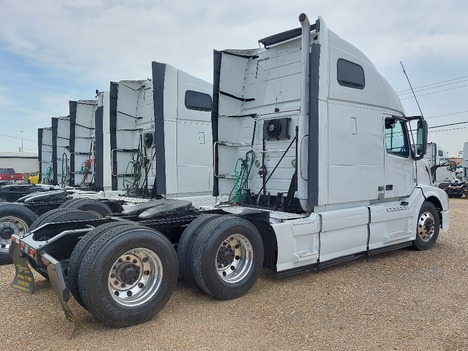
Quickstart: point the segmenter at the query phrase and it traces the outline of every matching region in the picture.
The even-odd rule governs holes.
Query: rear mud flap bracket
[[[44,253],[42,256],[42,261],[47,267],[47,272],[52,286],[54,291],[58,297],[65,315],[66,319],[73,323],[73,330],[70,336],[71,339],[76,329],[76,320],[68,304],[71,294],[70,290],[67,286],[63,269],[62,264],[54,258],[48,254]]]

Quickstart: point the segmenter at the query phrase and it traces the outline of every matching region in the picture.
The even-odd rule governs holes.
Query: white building
[[[31,173],[39,171],[39,165],[37,153],[19,152],[0,152],[0,168],[14,168],[17,173]]]

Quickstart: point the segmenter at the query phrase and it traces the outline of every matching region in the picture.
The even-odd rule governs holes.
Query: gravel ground
[[[47,281],[38,275],[35,294],[30,295],[8,288],[15,271],[11,265],[0,266],[0,298],[1,304],[0,335],[1,349],[8,350],[220,350],[468,350],[468,305],[466,296],[468,291],[468,199],[450,199],[450,230],[441,234],[435,247],[431,251],[419,252],[405,249],[355,261],[316,273],[304,274],[285,279],[277,280],[272,272],[264,271],[257,283],[248,295],[232,301],[219,301],[190,289],[181,282],[167,306],[151,322],[124,329],[113,329],[103,326],[73,300],[69,303],[77,319],[77,329],[72,339],[68,339],[73,326],[65,320],[59,303]]]

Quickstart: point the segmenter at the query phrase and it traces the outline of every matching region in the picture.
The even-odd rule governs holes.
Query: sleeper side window
[[[187,109],[199,111],[204,111],[209,112],[212,108],[212,97],[208,94],[199,92],[191,90],[187,90],[185,93],[185,106]]]
[[[351,88],[363,90],[365,86],[365,78],[364,71],[363,67],[357,64],[347,60],[339,58],[337,62],[337,79],[339,84],[346,87]]]

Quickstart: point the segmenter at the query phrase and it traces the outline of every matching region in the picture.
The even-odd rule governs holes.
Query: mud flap
[[[34,277],[32,272],[24,257],[22,257],[22,253],[20,249],[18,244],[12,242],[10,248],[10,253],[13,262],[15,266],[16,272],[15,277],[9,287],[25,292],[33,293],[34,288]]]
[[[63,269],[61,263],[48,254],[42,254],[42,262],[47,266],[47,270],[48,276],[54,291],[59,299],[63,309],[66,319],[73,323],[73,330],[70,336],[71,339],[76,329],[76,320],[68,304],[68,302],[71,296],[71,292],[67,286]]]

